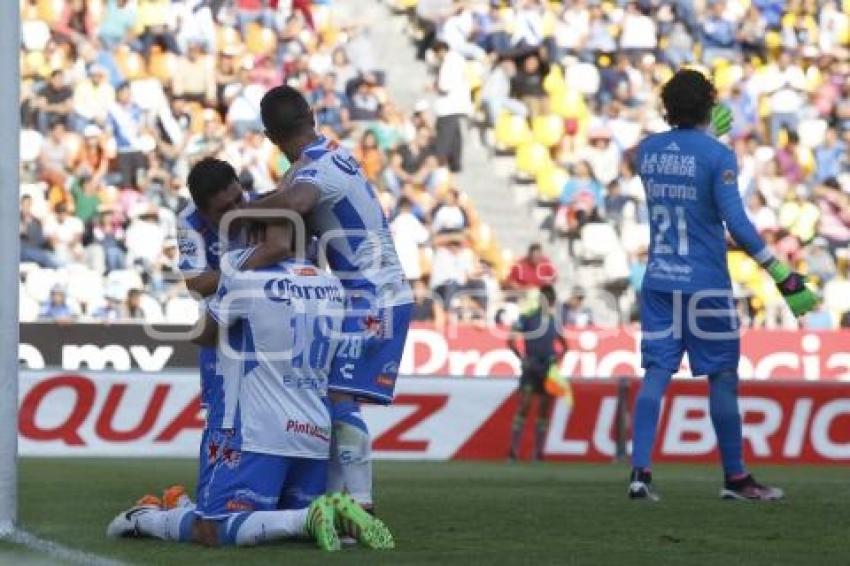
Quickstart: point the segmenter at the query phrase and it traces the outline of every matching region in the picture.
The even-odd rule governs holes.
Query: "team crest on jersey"
[[[239,464],[241,459],[241,452],[232,448],[224,448],[221,452],[221,458],[223,462],[228,468],[232,469],[237,468]]]
[[[340,170],[349,175],[354,175],[357,173],[359,166],[358,162],[351,156],[344,157],[337,154],[332,157],[332,161]]]
[[[197,251],[197,245],[192,239],[188,238],[181,238],[179,242],[179,253],[183,256],[192,256],[196,255]]]
[[[368,333],[375,335],[381,335],[383,328],[383,322],[380,317],[378,317],[371,315],[367,315],[362,322],[362,328]]]
[[[722,175],[722,179],[724,184],[734,184],[736,180],[736,176],[734,171],[728,169],[723,171]]]

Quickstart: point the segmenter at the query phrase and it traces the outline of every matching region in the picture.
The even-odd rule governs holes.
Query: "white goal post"
[[[18,354],[19,329],[18,324],[19,250],[19,191],[20,89],[20,9],[18,0],[0,0],[0,355],[3,359],[0,363],[0,536],[7,536],[14,532],[17,515],[17,486]]]

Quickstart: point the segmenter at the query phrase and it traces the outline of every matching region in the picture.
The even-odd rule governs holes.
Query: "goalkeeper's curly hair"
[[[715,86],[703,73],[692,69],[683,69],[676,72],[672,78],[663,86],[661,94],[666,114],[666,120],[672,127],[691,128],[700,126],[709,122],[712,108],[716,104],[717,92]]]

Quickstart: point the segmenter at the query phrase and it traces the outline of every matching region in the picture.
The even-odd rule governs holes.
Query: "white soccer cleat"
[[[120,513],[111,521],[106,530],[106,534],[108,538],[138,537],[142,536],[138,526],[138,518],[150,512],[161,510],[161,504],[159,498],[154,496],[146,496],[137,501],[136,505],[127,510]]]
[[[727,480],[720,493],[721,499],[744,501],[778,501],[784,499],[784,493],[782,489],[758,483],[750,473],[744,477],[733,481]]]
[[[649,471],[634,469],[631,474],[628,492],[629,499],[643,500],[652,502],[656,502],[660,501],[660,497],[654,490],[652,486],[652,477]]]

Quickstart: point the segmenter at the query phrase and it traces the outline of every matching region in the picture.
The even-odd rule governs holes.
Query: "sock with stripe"
[[[137,524],[140,532],[147,536],[164,540],[183,542],[192,542],[192,526],[196,519],[193,505],[162,511],[153,511],[138,515]]]
[[[269,541],[306,536],[306,525],[308,514],[308,508],[297,510],[259,511],[235,514],[219,524],[219,541],[221,545],[253,546]]]
[[[328,478],[328,491],[341,491],[335,487],[341,486],[361,505],[367,508],[372,508],[372,478],[371,439],[366,424],[361,415],[359,406],[355,401],[345,400],[333,404],[332,411],[333,431]]]

